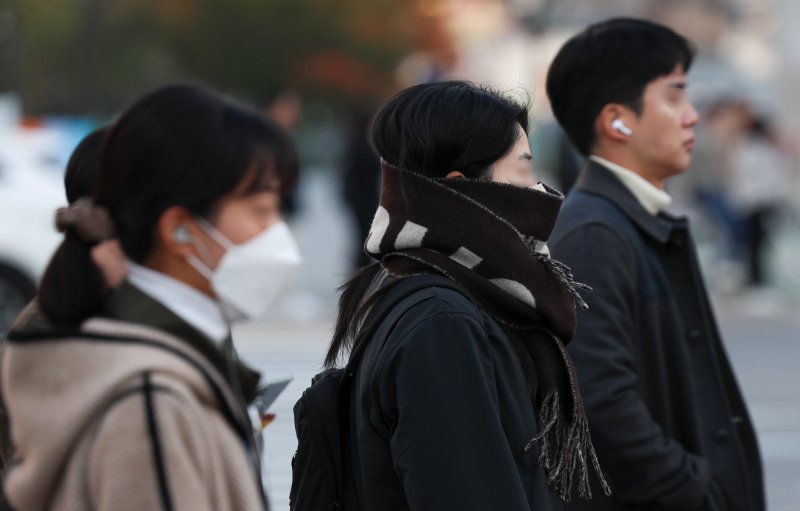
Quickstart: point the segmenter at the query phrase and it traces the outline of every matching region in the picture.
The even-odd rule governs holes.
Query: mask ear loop
[[[206,233],[226,251],[232,248],[235,245],[231,241],[209,222],[205,218],[197,216],[194,219]]]
[[[185,231],[186,241],[192,245],[198,253],[199,257],[192,255],[187,256],[187,262],[199,273],[209,281],[211,281],[213,276],[213,271],[209,263],[211,257],[207,248],[196,236]],[[208,222],[201,217],[194,217],[195,222],[218,244],[227,251],[233,245]]]
[[[194,236],[190,236],[190,242],[198,252],[200,261],[205,265],[209,272],[212,272],[208,263],[207,263],[211,258],[207,248]]]

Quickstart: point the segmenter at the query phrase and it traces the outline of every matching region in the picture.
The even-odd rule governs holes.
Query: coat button
[[[701,332],[697,329],[692,329],[687,332],[687,337],[689,341],[693,344],[696,344],[700,342],[702,337]]]
[[[730,433],[728,429],[724,428],[719,428],[714,432],[713,436],[713,440],[718,444],[724,444],[728,442],[730,437]]]

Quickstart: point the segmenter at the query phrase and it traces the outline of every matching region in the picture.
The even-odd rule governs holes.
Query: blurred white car
[[[63,237],[54,228],[54,214],[57,208],[66,204],[63,182],[63,170],[42,154],[20,144],[19,133],[11,129],[0,131],[0,334],[4,334],[21,308],[35,296],[36,288],[49,260]]]

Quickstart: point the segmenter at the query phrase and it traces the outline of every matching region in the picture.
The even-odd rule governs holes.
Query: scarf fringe
[[[542,431],[526,444],[525,451],[532,449],[536,444],[540,444],[540,452],[538,461],[545,471],[547,486],[565,501],[569,501],[573,490],[573,486],[577,475],[578,495],[588,501],[592,496],[589,481],[589,464],[591,464],[606,495],[611,495],[611,490],[603,474],[591,441],[587,421],[582,414],[573,413],[572,421],[566,425],[561,414],[558,392],[551,391],[546,396],[540,407],[538,424],[543,425]]]
[[[540,252],[535,252],[536,258],[555,275],[561,284],[567,288],[574,298],[576,304],[583,310],[588,310],[589,306],[583,299],[578,290],[592,292],[591,286],[575,281],[574,275],[569,267],[565,264],[552,258],[547,254]]]

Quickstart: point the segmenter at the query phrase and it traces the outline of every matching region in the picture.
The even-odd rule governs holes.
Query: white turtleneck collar
[[[669,194],[663,190],[658,188],[636,173],[626,168],[595,155],[592,155],[588,158],[603,166],[613,173],[626,187],[634,196],[647,212],[652,215],[656,215],[670,205],[672,200]]]
[[[183,320],[215,342],[222,343],[229,334],[229,329],[218,303],[209,297],[190,286],[169,276],[127,260],[128,273],[127,278],[130,283],[166,307]]]

